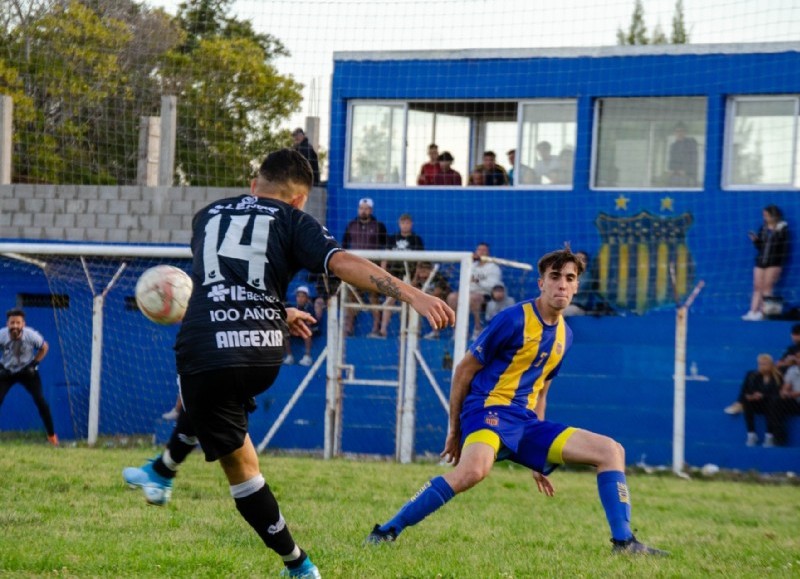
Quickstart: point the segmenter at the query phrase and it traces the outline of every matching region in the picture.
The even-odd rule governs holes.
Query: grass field
[[[527,471],[500,463],[488,479],[403,535],[394,544],[365,548],[362,541],[374,523],[386,519],[429,478],[447,468],[434,464],[402,464],[264,456],[261,469],[276,494],[296,539],[311,555],[325,577],[461,577],[465,578],[580,577],[800,577],[800,489],[797,485],[678,479],[668,475],[631,474],[629,480],[633,502],[633,524],[642,540],[672,552],[671,558],[636,558],[611,555],[606,522],[597,495],[594,475],[587,471],[556,472],[552,477],[557,495],[550,500],[538,494]],[[150,448],[126,449],[51,448],[39,443],[3,440],[0,444],[0,571],[2,577],[265,577],[277,575],[282,565],[237,514],[219,466],[205,464],[197,452],[184,463],[170,504],[162,508],[145,505],[141,492],[126,489],[119,474],[124,466],[137,465],[156,452]]]

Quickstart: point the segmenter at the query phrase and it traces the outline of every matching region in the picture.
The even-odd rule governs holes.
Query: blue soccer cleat
[[[322,579],[319,571],[315,564],[311,561],[309,557],[307,557],[300,566],[294,569],[290,569],[286,567],[281,571],[280,576],[283,577],[290,577],[306,579]]]
[[[126,467],[122,473],[123,478],[130,488],[140,488],[143,490],[147,503],[160,506],[165,505],[171,498],[173,480],[161,476],[154,471],[152,465],[154,461],[151,460],[141,467]]]
[[[365,544],[376,545],[384,543],[394,542],[397,538],[397,534],[393,528],[391,528],[387,531],[383,531],[380,529],[380,525],[376,524],[365,540]]]
[[[669,556],[668,552],[645,545],[637,540],[635,536],[630,536],[632,537],[624,541],[611,539],[612,544],[613,542],[612,552],[620,554],[645,555],[660,556]]]

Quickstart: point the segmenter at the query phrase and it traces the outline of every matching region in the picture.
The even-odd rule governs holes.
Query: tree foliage
[[[689,44],[689,34],[686,27],[682,0],[677,0],[672,21],[672,30],[669,40],[658,22],[654,28],[652,34],[648,37],[643,5],[641,0],[636,0],[630,23],[627,30],[617,29],[617,45],[658,45],[671,43],[676,44]]]
[[[301,86],[290,77],[279,74],[272,60],[289,54],[280,41],[269,34],[258,34],[249,23],[227,15],[230,0],[190,0],[182,5],[176,17],[132,0],[7,0],[0,5],[0,94],[10,94],[14,101],[14,182],[134,184],[138,159],[139,125],[143,116],[159,115],[162,95],[177,95],[178,119],[177,160],[182,181],[195,185],[224,186],[245,184],[252,172],[251,164],[270,149],[290,143],[289,133],[275,128],[301,104]]]

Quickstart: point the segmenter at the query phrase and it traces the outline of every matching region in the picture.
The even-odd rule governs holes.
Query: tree
[[[280,75],[272,62],[278,56],[289,55],[279,40],[269,35],[257,35],[249,22],[242,22],[225,15],[231,0],[192,0],[182,4],[177,18],[187,32],[186,41],[167,56],[161,75],[165,92],[178,96],[178,172],[186,183],[199,186],[240,186],[248,183],[253,171],[253,164],[259,161],[267,151],[288,145],[291,141],[289,132],[277,130],[277,125],[300,107],[302,86],[289,76]]]
[[[617,30],[617,40],[619,45],[645,45],[649,43],[647,36],[647,30],[644,18],[644,9],[641,0],[636,0],[630,24],[627,33],[621,29]]]
[[[672,22],[671,44],[688,44],[690,41],[690,36],[686,26],[683,7],[683,0],[677,0]]]
[[[93,137],[92,128],[103,115],[104,102],[111,94],[126,93],[125,78],[120,69],[117,54],[130,37],[128,31],[117,21],[103,22],[95,13],[79,2],[74,1],[55,4],[50,10],[15,28],[10,37],[10,44],[17,58],[17,66],[24,80],[26,95],[32,99],[35,110],[33,118],[18,129],[21,133],[15,156],[15,170],[22,181],[61,183],[111,183],[113,179],[99,160],[97,142]]]
[[[622,45],[657,45],[670,43],[675,44],[685,44],[689,42],[689,34],[686,28],[683,9],[683,0],[677,0],[672,22],[672,31],[669,41],[660,24],[656,24],[651,36],[648,38],[644,15],[644,10],[641,0],[636,0],[630,24],[627,31],[617,29],[617,44]]]

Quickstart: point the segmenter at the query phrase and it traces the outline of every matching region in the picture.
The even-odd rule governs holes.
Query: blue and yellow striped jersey
[[[517,405],[534,411],[539,394],[545,383],[557,375],[563,358],[572,341],[572,332],[561,316],[556,325],[546,325],[542,320],[535,304],[535,300],[531,299],[506,308],[494,317],[489,325],[470,347],[470,352],[484,366],[473,378],[470,391],[470,397],[476,396],[484,399],[484,406],[499,406]]]

